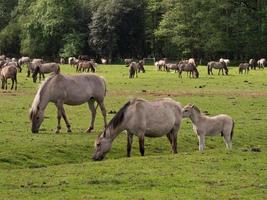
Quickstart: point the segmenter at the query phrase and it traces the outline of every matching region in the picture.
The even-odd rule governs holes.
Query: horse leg
[[[175,154],[177,154],[177,135],[180,128],[180,125],[179,125],[173,129],[170,134],[172,141],[171,146],[172,144],[172,152]]]
[[[89,108],[91,112],[91,122],[89,128],[85,131],[89,133],[94,129],[94,125],[96,114],[96,109],[94,105],[95,100],[94,99],[90,99],[88,102]]]
[[[17,90],[17,74],[14,79],[15,81],[15,90]]]
[[[97,102],[101,110],[104,120],[104,127],[107,127],[106,113],[106,109],[104,103],[104,101],[100,101],[102,102]]]
[[[41,82],[41,73],[39,71],[39,82]]]
[[[127,156],[130,157],[131,156],[131,152],[133,139],[133,134],[131,134],[128,130],[127,133]]]
[[[199,143],[199,151],[203,151],[205,147],[205,136],[201,134],[202,135],[198,135]]]
[[[5,80],[5,88],[7,91],[7,84],[8,86],[7,77]]]
[[[67,118],[63,105],[62,104],[61,112],[62,110],[62,115],[65,122],[67,128],[67,132],[70,132],[68,133],[73,132],[71,130],[71,126]]]
[[[141,156],[144,156],[144,151],[145,153],[144,146],[144,136],[142,133],[141,136],[139,138],[139,148]]]
[[[224,138],[224,141],[227,149],[230,150],[232,149],[231,133],[231,129],[227,130],[224,130],[221,132]]]
[[[62,113],[62,105],[59,101],[56,105],[57,109],[57,122],[58,120],[57,128],[55,132],[55,133],[59,133],[61,128],[60,121],[61,121]]]
[[[12,82],[11,91],[13,89],[14,85],[14,78],[11,78]]]

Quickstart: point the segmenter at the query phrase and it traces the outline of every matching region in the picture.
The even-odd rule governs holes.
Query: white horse
[[[197,134],[199,141],[199,151],[203,151],[205,147],[205,136],[212,136],[221,133],[221,136],[223,136],[227,149],[231,149],[232,147],[232,139],[234,126],[234,122],[232,118],[230,116],[223,114],[218,115],[211,117],[205,115],[205,114],[201,113],[199,109],[194,105],[190,104],[189,104],[184,107],[182,112],[183,118],[188,118],[192,121],[193,127],[194,132]]]
[[[219,62],[224,62],[226,65],[228,67],[230,63],[230,61],[231,60],[227,59],[220,58]]]
[[[49,102],[53,102],[57,108],[57,113],[58,125],[56,130],[57,134],[61,128],[60,122],[62,115],[65,122],[69,133],[71,130],[70,122],[69,124],[63,105],[63,104],[72,105],[80,105],[84,103],[88,103],[89,108],[91,112],[91,123],[86,132],[91,132],[94,128],[94,123],[96,115],[96,108],[94,104],[96,101],[99,106],[102,112],[103,117],[105,126],[106,126],[106,110],[104,104],[104,98],[106,94],[106,84],[103,78],[93,74],[84,74],[72,76],[68,75],[64,75],[59,73],[60,74],[54,74],[46,79],[41,85],[38,90],[33,101],[32,106],[30,112],[30,119],[32,123],[32,133],[38,133],[39,129],[44,118],[44,111],[47,106]]]
[[[128,135],[127,140],[127,156],[130,157],[133,138],[133,135],[136,135],[139,139],[139,149],[142,157],[144,154],[144,137],[161,137],[166,135],[172,147],[173,153],[177,153],[177,135],[180,128],[182,117],[182,107],[180,103],[173,100],[169,98],[165,98],[155,101],[148,101],[141,99],[134,99],[127,102],[116,114],[110,122],[102,134],[96,139],[95,144],[95,152],[93,156],[93,160],[102,160],[107,152],[109,152],[111,148],[113,140],[123,131],[126,130]]]
[[[267,66],[267,62],[265,58],[261,58],[261,59],[257,61],[257,63],[259,67],[259,68],[263,68]]]

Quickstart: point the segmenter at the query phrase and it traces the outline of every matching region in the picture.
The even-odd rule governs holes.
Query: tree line
[[[0,54],[11,56],[26,55],[32,57],[53,58],[74,56],[85,54],[97,58],[103,57],[112,59],[115,63],[119,58],[141,58],[145,57],[168,58],[186,58],[193,57],[197,59],[211,60],[223,57],[235,60],[244,60],[252,57],[257,58],[267,56],[267,2],[262,0],[135,0],[8,0],[1,0],[0,5]]]

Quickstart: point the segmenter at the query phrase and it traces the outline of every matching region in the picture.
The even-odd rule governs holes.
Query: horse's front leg
[[[96,114],[96,109],[94,105],[95,100],[94,99],[90,99],[88,103],[89,108],[91,112],[91,122],[89,128],[85,131],[89,133],[94,129],[94,125]]]
[[[131,134],[128,130],[127,133],[127,156],[130,157],[131,156],[131,152],[133,139],[133,134]]]
[[[41,73],[39,71],[39,82],[41,82]]]
[[[12,84],[11,89],[12,90],[14,86],[14,78],[10,79],[12,80]]]
[[[98,104],[101,110],[104,121],[104,127],[107,127],[106,113],[106,109],[104,103],[104,101],[100,101],[102,102],[98,102]]]
[[[62,115],[65,122],[67,128],[67,132],[70,132],[68,133],[73,132],[71,130],[71,126],[67,118],[63,105],[62,104],[61,112],[62,110]]]
[[[205,135],[201,134],[199,136],[198,134],[199,144],[199,151],[203,151],[205,147]]]

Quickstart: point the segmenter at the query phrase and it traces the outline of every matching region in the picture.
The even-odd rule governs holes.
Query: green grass
[[[180,102],[184,105],[190,102],[196,104],[202,111],[206,111],[211,115],[222,113],[231,115],[234,119],[236,124],[233,140],[233,151],[226,151],[223,139],[219,136],[206,138],[206,149],[202,154],[198,150],[198,140],[192,130],[192,126],[189,120],[184,120],[178,137],[178,154],[173,156],[170,152],[170,146],[166,137],[154,139],[145,138],[145,158],[139,155],[137,138],[134,138],[132,157],[126,159],[126,137],[123,132],[114,142],[112,149],[107,155],[106,159],[101,162],[93,162],[91,158],[94,148],[94,140],[101,131],[103,126],[103,120],[99,109],[94,130],[91,134],[84,133],[89,124],[90,116],[87,104],[73,107],[65,106],[68,117],[72,125],[73,134],[67,134],[64,122],[61,134],[55,134],[56,123],[56,107],[50,103],[45,112],[46,117],[43,123],[39,134],[31,134],[28,112],[39,84],[33,84],[31,79],[27,79],[25,69],[18,77],[18,91],[0,91],[0,199],[266,199],[267,193],[267,156],[266,152],[267,142],[267,70],[250,71],[249,75],[239,75],[236,68],[230,68],[229,76],[207,75],[206,67],[200,66],[200,79],[190,79],[183,75],[183,79],[179,79],[176,73],[157,72],[152,66],[146,66],[147,72],[132,80],[128,79],[128,69],[122,66],[99,66],[96,71],[107,80],[108,93],[105,102],[108,111],[117,111],[129,98],[140,97],[150,100],[165,97],[170,97]],[[76,70],[65,64],[60,70],[65,73],[74,74]],[[260,148],[261,152],[252,151],[253,147]],[[112,118],[114,114],[108,114],[108,119]]]

